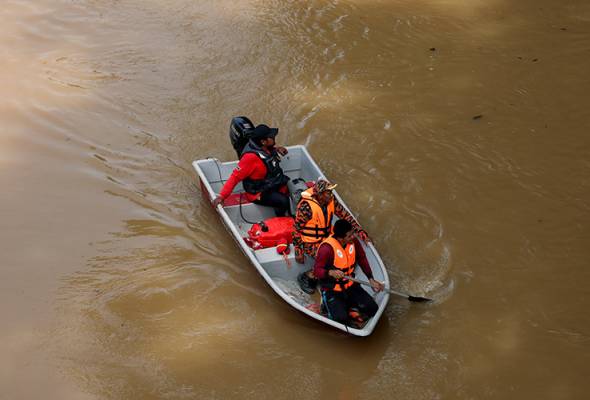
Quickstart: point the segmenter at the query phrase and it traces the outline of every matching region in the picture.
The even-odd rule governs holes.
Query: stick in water
[[[406,294],[387,288],[385,288],[385,290],[392,294],[407,298],[409,301],[416,302],[421,302],[432,301],[432,299],[426,298],[424,297],[414,296]],[[355,282],[366,285],[371,286],[370,282],[365,281],[354,278],[350,276],[344,276],[344,278],[349,280]]]

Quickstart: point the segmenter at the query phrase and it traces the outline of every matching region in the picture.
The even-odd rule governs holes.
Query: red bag
[[[249,246],[254,249],[273,247],[286,242],[287,244],[292,242],[292,234],[294,230],[294,219],[291,217],[276,217],[265,220],[263,223],[267,229],[263,229],[262,223],[254,224],[248,232],[248,237],[244,238],[244,239]]]

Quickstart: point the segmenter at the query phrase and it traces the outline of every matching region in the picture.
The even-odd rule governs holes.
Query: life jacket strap
[[[330,229],[327,227],[320,228],[320,227],[316,225],[315,227],[303,227],[300,231],[301,235],[304,236],[314,238],[324,238],[328,237],[330,233]]]

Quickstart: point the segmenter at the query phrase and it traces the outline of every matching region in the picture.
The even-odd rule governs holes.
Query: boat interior
[[[305,264],[300,264],[295,261],[293,245],[289,244],[290,250],[288,255],[278,254],[276,247],[257,249],[248,248],[254,255],[259,264],[274,281],[288,281],[295,282],[299,274],[312,268],[314,260],[306,255]],[[235,187],[231,196],[224,201],[224,210],[241,237],[245,238],[253,224],[275,216],[273,208],[259,205],[249,202],[243,195],[244,191],[241,183]],[[282,158],[281,165],[285,174],[289,176],[291,180],[302,179],[310,185],[319,178],[325,178],[318,167],[308,155],[303,146],[293,146],[288,148],[289,153]],[[197,160],[194,165],[201,171],[213,193],[212,197],[217,195],[237,165],[237,161],[229,162],[221,162],[216,159]],[[375,278],[382,281],[386,280],[382,268],[378,267],[380,260],[372,247],[363,245]],[[357,267],[355,274],[358,279],[368,280],[361,269]],[[335,195],[342,204],[342,200],[335,189]],[[208,189],[203,186],[203,194],[208,193]],[[292,207],[294,214],[294,203]],[[296,299],[301,303],[301,299]]]

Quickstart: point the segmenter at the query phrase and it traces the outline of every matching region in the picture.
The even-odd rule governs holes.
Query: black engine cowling
[[[254,126],[250,119],[244,116],[233,117],[230,124],[229,135],[231,143],[237,154],[238,158],[240,158],[243,149],[248,142],[250,138],[250,134],[254,127]]]
[[[290,195],[290,204],[292,215],[296,215],[296,211],[298,203],[301,199],[301,193],[308,189],[308,187],[305,180],[301,178],[296,178],[288,181],[287,184]]]

